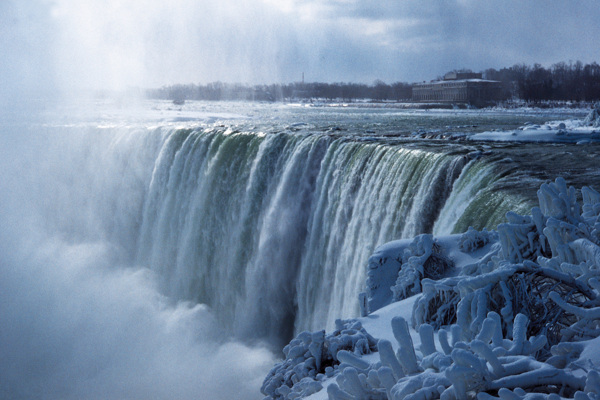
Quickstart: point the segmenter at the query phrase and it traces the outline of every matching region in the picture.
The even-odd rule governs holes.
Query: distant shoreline
[[[591,101],[582,101],[578,102],[566,101],[554,101],[528,102],[517,100],[511,100],[493,103],[480,107],[476,107],[466,103],[430,102],[415,102],[407,100],[393,101],[391,100],[385,101],[370,99],[359,99],[351,101],[347,101],[342,99],[324,99],[320,98],[304,99],[288,99],[275,101],[235,99],[211,100],[200,99],[180,100],[174,101],[171,99],[147,97],[150,100],[172,101],[174,106],[184,106],[186,102],[218,102],[265,103],[294,105],[306,107],[346,107],[369,108],[379,108],[413,110],[462,110],[495,109],[511,110],[518,109],[538,109],[549,110],[556,109],[579,110],[588,110],[594,107],[595,102]]]

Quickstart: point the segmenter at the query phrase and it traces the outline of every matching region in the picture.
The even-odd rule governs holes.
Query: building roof
[[[481,83],[485,82],[488,83],[500,83],[502,82],[493,80],[477,79],[462,79],[460,80],[441,80],[428,82],[416,83],[412,86],[427,85],[438,85],[445,84],[462,83],[466,82]]]

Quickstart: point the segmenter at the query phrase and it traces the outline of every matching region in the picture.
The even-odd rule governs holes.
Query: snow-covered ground
[[[600,194],[590,188],[581,188],[582,203],[577,200],[577,191],[559,177],[555,182],[543,185],[538,192],[539,204],[529,215],[507,214],[507,221],[491,232],[471,229],[464,234],[436,238],[431,235],[421,235],[412,240],[394,241],[379,247],[369,260],[366,290],[359,298],[364,316],[355,320],[339,321],[334,332],[303,332],[284,349],[286,359],[274,367],[265,380],[262,390],[268,399],[472,399],[596,399],[600,396]]]
[[[533,142],[574,143],[582,144],[600,141],[600,103],[598,103],[585,119],[573,119],[562,121],[554,121],[539,125],[537,124],[528,124],[515,130],[505,130],[491,131],[474,134],[467,137],[471,140],[498,141]]]

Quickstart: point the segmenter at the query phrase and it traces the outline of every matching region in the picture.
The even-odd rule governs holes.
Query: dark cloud
[[[62,88],[71,86],[120,87],[131,85],[157,85],[181,82],[237,81],[255,83],[299,80],[303,71],[311,80],[371,82],[375,79],[413,81],[432,78],[449,70],[459,68],[483,69],[538,62],[548,66],[559,61],[579,60],[586,62],[597,61],[598,47],[593,38],[600,37],[600,8],[595,0],[585,0],[576,2],[535,0],[531,1],[419,0],[365,2],[358,0],[255,0],[244,2],[229,0],[177,0],[167,3],[156,1],[134,1],[123,4],[117,0],[95,1],[56,0],[51,3],[40,0],[26,4],[3,3],[3,33],[10,29],[10,35],[3,35],[2,50],[8,49],[2,69],[12,70],[17,77],[35,80],[55,80]],[[15,73],[15,66],[24,60],[31,60],[29,68]],[[16,49],[17,43],[29,42],[28,52]],[[56,71],[56,78],[46,71]]]

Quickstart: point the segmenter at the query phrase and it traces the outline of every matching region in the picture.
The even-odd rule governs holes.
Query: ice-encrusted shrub
[[[415,303],[413,314],[413,323],[416,328],[423,324],[430,324],[436,329],[456,323],[460,325],[466,339],[472,338],[479,330],[488,312],[493,311],[502,316],[501,325],[502,331],[509,335],[512,330],[511,323],[517,314],[526,315],[531,321],[526,331],[529,336],[544,334],[548,340],[547,350],[538,356],[543,357],[548,355],[549,346],[556,344],[566,336],[583,340],[591,337],[584,331],[577,333],[576,329],[581,318],[572,312],[561,307],[557,303],[550,301],[551,293],[557,293],[565,303],[575,307],[581,307],[595,297],[595,293],[566,274],[539,266],[531,262],[520,264],[508,265],[483,275],[471,277],[449,278],[437,282],[429,281],[423,283],[424,293]]]
[[[517,314],[512,324],[513,328],[510,339],[505,337],[500,326],[500,315],[490,312],[484,320],[477,334],[472,340],[464,341],[465,334],[459,325],[453,325],[449,331],[439,330],[438,339],[441,349],[436,347],[433,327],[424,323],[419,329],[421,344],[419,350],[415,349],[405,320],[399,317],[392,319],[392,329],[399,346],[395,354],[389,341],[380,340],[378,345],[380,361],[366,366],[360,363],[360,359],[344,368],[336,378],[336,382],[327,388],[330,400],[364,399],[419,400],[423,399],[464,400],[472,398],[476,395],[479,400],[486,400],[498,394],[503,399],[523,398],[527,393],[537,393],[540,398],[549,398],[555,393],[564,398],[580,398],[583,393],[593,399],[597,393],[599,377],[596,370],[588,372],[570,362],[578,357],[584,347],[560,344],[552,348],[553,357],[546,363],[536,360],[534,356],[546,343],[545,335],[528,337],[526,333],[529,320],[522,314]]]
[[[451,277],[439,281],[435,281],[426,279],[422,280],[422,294],[417,300],[414,306],[413,313],[413,326],[418,326],[426,323],[430,324],[436,329],[456,323],[456,317],[457,307],[460,300],[459,292],[457,289],[457,284],[460,278],[458,277]]]
[[[581,207],[577,201],[576,192],[573,187],[567,187],[565,180],[558,177],[555,182],[541,185],[538,195],[539,207],[533,207],[531,216],[522,216],[512,212],[507,213],[508,223],[498,225],[498,233],[502,248],[503,259],[514,263],[529,260],[536,261],[537,257],[552,258],[557,257],[560,262],[570,262],[574,257],[574,251],[570,243],[578,239],[584,238],[598,244],[600,237],[600,225],[598,219],[600,212],[600,194],[587,186],[582,189],[584,214],[581,213]]]
[[[506,213],[507,223],[499,224],[497,228],[499,239],[501,244],[502,258],[510,262],[517,263],[526,260],[534,260],[539,256],[546,256],[550,255],[550,247],[543,232],[546,220],[540,209],[536,207],[532,211],[532,216],[522,216],[513,212]]]
[[[453,267],[453,261],[444,255],[444,249],[434,239],[432,235],[424,234],[416,237],[411,241],[406,240],[395,242],[393,246],[379,248],[369,259],[367,270],[366,292],[360,294],[361,309],[363,316],[389,304],[420,292],[422,279],[439,279],[444,276],[449,269]]]
[[[422,291],[421,282],[424,279],[429,279],[436,280],[442,278],[448,270],[453,267],[453,261],[444,255],[441,247],[430,234],[424,234],[416,237],[413,241],[403,252],[401,267],[395,285],[391,287],[394,301],[402,300]]]
[[[366,332],[359,321],[353,320],[336,320],[336,330],[332,333],[326,335],[324,331],[312,332],[302,332],[283,349],[285,360],[275,365],[264,380],[261,391],[268,399],[294,399],[307,396],[322,389],[321,381],[326,377],[332,377],[342,361],[337,357],[345,353],[359,355],[368,354],[376,350],[376,340]]]
[[[596,300],[600,287],[600,247],[597,243],[600,214],[600,194],[589,188],[582,189],[583,207],[578,206],[575,189],[568,188],[564,180],[559,177],[556,182],[542,185],[538,193],[540,207],[532,209],[532,216],[521,216],[514,213],[507,213],[508,223],[498,226],[500,247],[481,259],[478,263],[464,268],[459,278],[450,278],[435,282],[426,280],[422,281],[423,295],[416,301],[413,316],[415,326],[426,323],[437,328],[457,322],[475,332],[488,311],[495,311],[503,317],[503,330],[510,333],[510,322],[517,313],[523,313],[531,319],[528,334],[533,335],[541,333],[546,334],[550,345],[562,339],[584,339],[592,336],[597,324],[593,321],[585,321],[568,307],[560,307],[558,302],[552,301],[552,292],[566,304],[573,307],[585,307],[600,306],[600,300]]]
[[[595,238],[594,242],[598,243],[597,239],[600,234],[600,193],[589,187],[583,187],[581,191],[583,200],[582,213],[582,217],[591,230],[590,235]]]
[[[459,248],[461,251],[469,253],[483,247],[487,244],[496,236],[494,232],[488,232],[485,227],[482,231],[478,231],[472,227],[469,227],[467,231],[461,235],[458,244]]]

